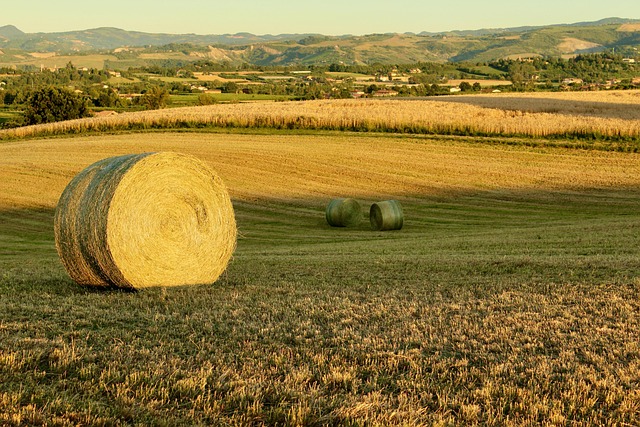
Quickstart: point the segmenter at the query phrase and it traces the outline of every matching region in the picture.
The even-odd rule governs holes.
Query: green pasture
[[[199,97],[203,95],[220,103],[246,102],[259,101],[284,101],[289,99],[289,96],[277,95],[233,93],[215,93],[211,94],[193,93],[183,94],[170,95],[168,106],[171,107],[182,107],[198,105],[199,101]]]
[[[2,128],[2,125],[7,122],[17,119],[20,115],[22,113],[12,108],[5,106],[0,106],[0,128]]]
[[[362,225],[349,229],[331,228],[324,222],[324,201],[233,200],[240,236],[235,256],[224,275],[213,285],[145,290],[138,293],[102,292],[79,287],[68,278],[55,253],[51,210],[7,210],[0,215],[0,425],[153,425],[162,426],[225,425],[372,426],[395,425],[572,425],[639,425],[640,414],[640,187],[611,190],[588,189],[567,191],[479,191],[435,197],[416,196],[401,198],[405,217],[403,230],[387,232],[371,231],[364,211]],[[377,200],[359,199],[365,208]]]

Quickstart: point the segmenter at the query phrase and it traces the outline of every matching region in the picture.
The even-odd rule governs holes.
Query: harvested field
[[[593,52],[604,49],[602,45],[584,40],[568,37],[567,37],[558,45],[558,49],[563,53],[580,53]]]
[[[466,138],[344,133],[219,134],[195,132],[154,132],[6,142],[0,144],[0,377],[0,425],[64,425],[483,425],[494,426],[551,425],[637,425],[640,421],[640,278],[638,267],[640,256],[640,161],[637,154],[500,144],[481,144]],[[70,281],[56,255],[52,231],[53,208],[65,184],[86,166],[107,156],[147,151],[175,151],[195,155],[216,170],[229,188],[240,230],[237,251],[225,274],[212,286],[146,289],[138,294],[89,291]],[[405,220],[402,230],[376,232],[366,222],[352,229],[330,227],[325,220],[325,203],[346,193],[366,204],[393,198],[402,202]]]
[[[427,196],[440,197],[477,190],[548,191],[640,187],[640,163],[635,155],[605,152],[585,152],[569,150],[525,149],[466,143],[462,141],[415,137],[363,136],[358,134],[314,136],[186,133],[162,133],[158,134],[129,134],[4,143],[0,145],[0,208],[53,208],[66,184],[85,167],[103,158],[135,152],[176,151],[194,155],[209,163],[227,185],[233,199],[250,200],[262,199],[283,200],[299,200],[337,198],[344,194],[364,196],[367,200],[392,198],[396,194],[406,198]]]

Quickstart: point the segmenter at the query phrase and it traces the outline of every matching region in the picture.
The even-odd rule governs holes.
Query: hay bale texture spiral
[[[101,160],[85,168],[70,182],[61,195],[55,212],[54,225],[56,247],[63,264],[70,276],[81,285],[135,289],[156,286],[171,286],[213,283],[226,268],[236,245],[236,226],[232,204],[224,184],[211,168],[195,157],[176,153],[162,152],[125,155]]]
[[[345,198],[343,199],[334,199],[326,206],[326,219],[329,225],[336,227],[355,227],[362,221],[362,210],[360,205],[356,200],[349,198]]]
[[[403,227],[404,217],[402,206],[397,200],[389,200],[372,204],[370,211],[370,221],[372,229],[381,231],[392,230],[399,230]]]

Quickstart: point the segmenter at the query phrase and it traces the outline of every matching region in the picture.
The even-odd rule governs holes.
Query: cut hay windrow
[[[402,206],[398,201],[392,200],[377,202],[372,205],[370,209],[370,219],[371,227],[375,230],[381,231],[392,230],[399,230],[403,227],[404,217]]]
[[[232,205],[224,183],[206,164],[194,157],[176,153],[163,152],[125,155],[101,160],[85,168],[67,186],[59,199],[54,218],[54,227],[56,247],[64,266],[73,280],[82,285],[135,289],[156,286],[172,286],[213,283],[225,269],[235,248],[236,240],[236,224]]]
[[[327,205],[326,212],[326,219],[329,225],[336,227],[354,227],[360,224],[362,217],[362,210],[360,204],[355,199],[347,198],[340,199],[334,199]]]

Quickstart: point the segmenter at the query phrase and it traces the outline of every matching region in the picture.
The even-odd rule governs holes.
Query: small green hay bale
[[[225,269],[236,246],[236,226],[233,208],[224,183],[207,164],[194,157],[177,153],[163,152],[125,155],[102,160],[89,166],[78,174],[66,187],[59,200],[54,217],[54,229],[56,248],[63,264],[72,279],[81,285],[127,289],[135,289],[156,286],[175,286],[213,283]]]
[[[360,205],[356,200],[349,198],[344,198],[342,199],[334,199],[327,205],[326,212],[326,219],[329,225],[336,227],[355,227],[362,221],[362,210]]]
[[[370,209],[370,221],[372,229],[380,231],[393,230],[400,230],[403,226],[403,222],[404,218],[402,206],[398,201],[394,200],[378,202],[373,204]]]

